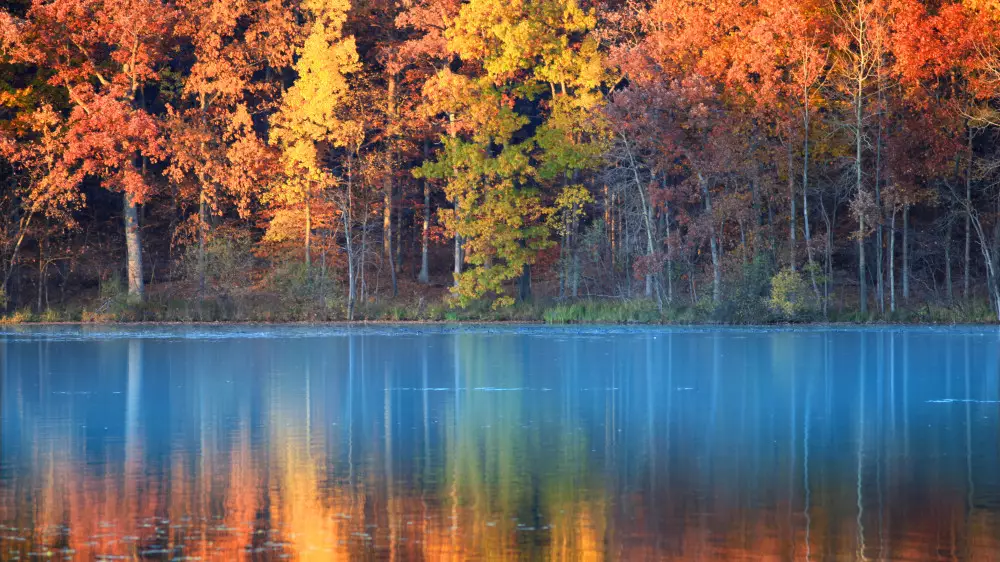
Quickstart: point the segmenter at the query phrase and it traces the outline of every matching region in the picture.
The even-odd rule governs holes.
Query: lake
[[[0,560],[126,558],[223,560],[334,559],[440,560],[513,559],[604,560],[797,559],[997,559],[1000,547],[1000,330],[989,328],[798,329],[555,327],[443,327],[234,326],[0,329]]]

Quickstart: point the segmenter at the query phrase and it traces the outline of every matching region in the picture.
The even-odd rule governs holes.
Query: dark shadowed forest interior
[[[873,320],[924,321],[997,321],[1000,301],[1000,2],[990,0],[6,0],[0,16],[0,313],[7,321],[477,319],[623,322]]]

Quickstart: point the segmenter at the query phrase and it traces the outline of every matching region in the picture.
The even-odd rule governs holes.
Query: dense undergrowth
[[[493,307],[493,299],[476,300],[462,306],[441,286],[437,293],[414,294],[394,299],[369,299],[356,303],[353,320],[361,322],[511,322],[561,324],[721,324],[752,325],[794,323],[854,323],[971,324],[996,323],[996,315],[988,299],[973,299],[948,303],[923,300],[904,303],[896,311],[863,313],[844,306],[844,299],[824,304],[806,271],[777,270],[772,261],[760,258],[748,262],[739,274],[728,280],[723,288],[724,297],[715,302],[711,294],[702,294],[696,302],[685,299],[656,301],[651,298],[615,299],[567,299],[541,298],[504,307]],[[58,307],[16,310],[0,317],[2,324],[75,322],[90,323],[171,322],[254,322],[267,323],[348,321],[349,315],[341,290],[318,278],[307,276],[296,270],[267,280],[264,290],[247,286],[239,293],[222,293],[199,299],[191,286],[153,292],[143,300],[130,299],[120,279],[112,278],[101,284],[96,294]],[[236,281],[229,279],[222,286],[237,286]]]
[[[446,302],[386,301],[359,306],[355,312],[355,322],[512,322],[560,324],[718,324],[847,323],[972,324],[996,323],[989,303],[985,301],[957,302],[953,304],[924,304],[911,308],[901,308],[894,313],[861,315],[855,310],[832,310],[825,316],[818,310],[807,309],[790,316],[769,308],[767,302],[745,305],[726,303],[714,307],[708,298],[694,305],[664,306],[661,310],[655,301],[644,299],[622,300],[585,299],[572,301],[540,301],[493,309],[488,301],[476,302],[464,308],[452,307]],[[26,308],[0,317],[0,324],[79,322],[90,323],[176,322],[183,323],[214,322],[251,322],[270,323],[347,321],[346,310],[342,302],[332,302],[309,307],[285,303],[273,298],[256,296],[243,298],[181,299],[151,298],[144,302],[131,302],[125,299],[101,303],[95,307],[78,306],[34,312]]]

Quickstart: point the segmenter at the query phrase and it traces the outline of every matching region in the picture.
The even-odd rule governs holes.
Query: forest
[[[6,0],[0,11],[0,315],[10,321],[480,319],[763,322],[825,320],[998,321],[1000,308],[1000,1],[982,0]]]

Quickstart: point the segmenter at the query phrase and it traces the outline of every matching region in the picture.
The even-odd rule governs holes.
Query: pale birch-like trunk
[[[138,212],[137,205],[129,193],[125,192],[123,196],[123,209],[127,256],[128,295],[132,298],[143,299],[145,295],[143,277],[143,264],[141,248],[141,235],[138,223]]]

